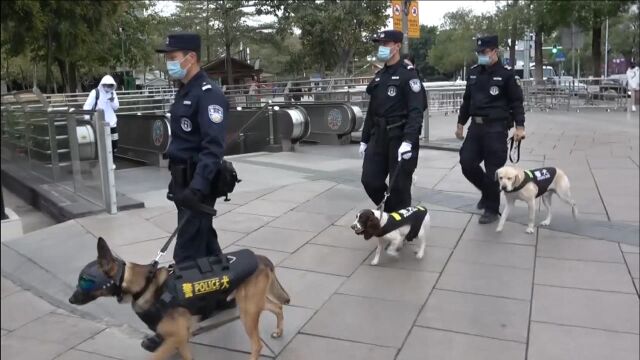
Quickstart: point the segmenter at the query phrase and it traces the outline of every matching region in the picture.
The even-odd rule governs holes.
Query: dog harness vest
[[[406,225],[410,225],[410,229],[405,238],[408,241],[412,241],[419,233],[422,224],[428,212],[426,208],[421,206],[417,206],[413,207],[410,207],[390,213],[386,222],[376,235],[376,236],[381,237]]]
[[[157,290],[160,294],[151,307],[141,312],[136,312],[138,317],[154,332],[157,326],[168,310],[178,307],[186,308],[193,315],[207,316],[220,304],[226,300],[230,293],[255,272],[258,266],[256,255],[250,250],[244,249],[239,251],[225,254],[225,258],[215,257],[202,258],[192,261],[176,264],[163,285]]]
[[[504,191],[509,193],[516,192],[520,190],[529,183],[532,182],[537,185],[538,191],[536,197],[540,196],[547,192],[549,187],[555,178],[557,172],[556,168],[552,167],[548,167],[544,168],[540,168],[529,170],[524,170],[525,178],[518,186],[514,188],[510,191]]]

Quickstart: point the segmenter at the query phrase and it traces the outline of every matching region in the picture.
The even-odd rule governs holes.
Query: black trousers
[[[176,206],[178,211],[178,222],[182,221],[185,216],[189,216],[185,224],[179,231],[177,237],[173,257],[175,263],[180,263],[189,260],[194,260],[198,258],[212,256],[219,256],[222,252],[218,240],[217,233],[212,224],[213,216],[196,210],[191,210]]]
[[[371,139],[365,152],[361,182],[367,194],[376,206],[381,203],[388,188],[386,181],[387,176],[393,173],[398,165],[398,150],[402,142],[402,137],[394,137],[390,138],[384,135],[374,134]],[[384,211],[389,212],[396,211],[411,206],[411,189],[412,177],[417,165],[419,150],[418,144],[412,144],[412,156],[410,159],[401,161],[399,173],[391,187],[390,194],[385,204]]]
[[[222,252],[218,240],[217,233],[213,227],[213,216],[202,211],[187,209],[176,204],[178,219],[178,224],[186,217],[185,223],[180,229],[178,233],[175,245],[173,258],[176,264],[187,260],[194,260],[198,258],[212,256],[219,256]],[[169,185],[169,192],[175,196],[181,194],[188,186],[190,176],[184,172],[177,169],[170,162],[169,166],[172,174],[172,179]],[[205,199],[204,204],[212,208],[215,208],[215,199]]]
[[[472,123],[460,151],[460,162],[463,175],[477,188],[481,191],[484,204],[487,211],[495,213],[499,213],[500,198],[499,184],[495,177],[495,172],[505,164],[507,159],[507,143],[508,131],[505,124],[501,123],[481,124]],[[484,170],[480,167],[480,163],[484,161]]]

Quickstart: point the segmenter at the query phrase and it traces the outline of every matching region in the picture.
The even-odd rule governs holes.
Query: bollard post
[[[113,165],[113,158],[111,140],[111,136],[109,124],[105,120],[104,111],[99,109],[92,115],[94,118],[94,126],[96,130],[96,137],[98,144],[99,163],[101,172],[103,200],[104,202],[105,208],[109,214],[117,214],[117,203],[115,183],[115,177]]]

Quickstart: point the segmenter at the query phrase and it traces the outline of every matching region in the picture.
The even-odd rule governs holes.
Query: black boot
[[[485,207],[484,200],[481,198],[477,204],[476,207],[479,210],[483,210]]]
[[[499,220],[500,216],[499,214],[495,212],[489,211],[485,209],[484,213],[482,215],[479,219],[479,224],[489,224]]]
[[[156,333],[155,335],[145,337],[141,343],[141,347],[145,350],[152,353],[156,351],[160,346],[162,344],[163,340],[162,336]]]

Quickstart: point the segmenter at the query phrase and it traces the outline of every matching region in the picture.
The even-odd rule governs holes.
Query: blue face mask
[[[379,46],[377,54],[377,58],[381,61],[387,61],[391,56],[391,48],[383,46]]]
[[[180,65],[183,60],[184,62],[184,57],[181,61],[176,60],[172,60],[174,61],[168,60],[166,63],[167,69],[169,76],[175,79],[181,80],[185,77],[187,72],[186,69],[182,69]]]
[[[478,64],[481,65],[489,65],[490,63],[490,55],[478,54]]]

